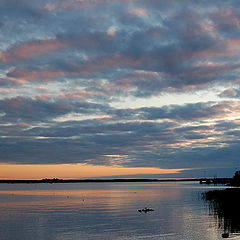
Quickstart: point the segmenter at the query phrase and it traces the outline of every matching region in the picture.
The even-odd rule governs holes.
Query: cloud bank
[[[0,162],[5,163],[30,164],[48,164],[85,163],[99,165],[132,167],[187,168],[218,168],[239,167],[240,105],[239,99],[240,43],[239,25],[240,21],[240,8],[238,0],[222,1],[202,1],[186,0],[182,1],[128,0],[121,1],[103,0],[29,1],[1,0],[0,5],[0,131]]]

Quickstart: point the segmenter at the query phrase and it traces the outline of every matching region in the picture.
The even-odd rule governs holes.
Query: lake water
[[[209,214],[209,204],[201,198],[202,193],[214,189],[221,189],[221,187],[202,185],[196,182],[166,183],[152,182],[154,183],[76,183],[72,184],[68,183],[56,184],[0,184],[0,240],[86,240],[113,240],[153,240],[157,239],[168,240],[215,240],[222,239],[223,230],[219,225],[218,219],[213,214]],[[145,207],[153,208],[155,211],[146,213],[137,211]],[[232,235],[231,238],[240,239],[238,235]]]

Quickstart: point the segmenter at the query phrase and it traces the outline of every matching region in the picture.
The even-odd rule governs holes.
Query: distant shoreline
[[[20,184],[18,183],[24,184],[43,183],[97,183],[116,182],[170,182],[197,181],[201,181],[212,180],[212,178],[180,178],[156,179],[71,179],[67,180],[55,178],[51,179],[31,180],[0,180],[0,185],[1,183],[16,184]],[[231,179],[229,178],[218,178],[221,180],[225,182],[229,181]]]

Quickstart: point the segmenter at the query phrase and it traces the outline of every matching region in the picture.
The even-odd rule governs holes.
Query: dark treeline
[[[11,184],[20,183],[88,183],[93,182],[91,183],[104,182],[164,182],[183,181],[199,181],[202,179],[197,178],[193,178],[177,179],[179,178],[173,179],[79,179],[81,180],[73,179],[67,180],[55,178],[50,179],[48,178],[44,178],[46,179],[36,180],[0,180],[0,183],[13,183]]]

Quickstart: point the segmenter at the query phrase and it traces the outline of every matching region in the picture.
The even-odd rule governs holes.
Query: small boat
[[[222,238],[228,238],[229,237],[229,233],[223,233],[222,236]]]
[[[146,212],[154,211],[154,209],[148,208],[146,207],[142,209],[137,210],[140,212],[143,212],[148,213]]]

